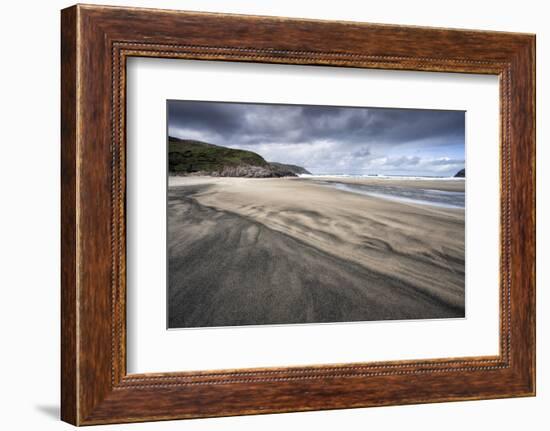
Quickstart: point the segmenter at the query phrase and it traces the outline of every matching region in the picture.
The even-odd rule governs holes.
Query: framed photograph
[[[228,326],[351,322],[416,319],[465,318],[465,155],[465,111],[408,109],[168,100],[168,222],[167,325],[169,329]]]
[[[62,349],[61,416],[65,422],[84,425],[527,396],[535,395],[535,35],[523,34],[81,5],[62,10],[62,154]]]

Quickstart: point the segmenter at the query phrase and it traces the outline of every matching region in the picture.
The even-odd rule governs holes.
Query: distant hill
[[[310,173],[303,168],[298,166],[267,162],[263,157],[251,151],[228,148],[194,140],[184,140],[169,136],[169,152],[168,157],[169,173],[179,175],[205,175],[235,177],[255,177],[260,178],[273,177],[296,176],[301,173]]]
[[[464,178],[465,176],[465,169],[461,169],[461,170],[457,172],[454,176],[455,177],[460,178]]]
[[[267,162],[272,166],[273,166],[282,170],[287,170],[295,174],[310,174],[311,176],[311,172],[300,166],[289,164],[285,164],[274,162]]]

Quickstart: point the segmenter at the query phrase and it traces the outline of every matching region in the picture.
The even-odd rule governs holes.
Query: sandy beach
[[[381,320],[396,319],[456,318],[464,316],[464,208],[457,196],[464,196],[464,181],[429,179],[331,178],[222,178],[198,177],[169,177],[168,210],[169,328],[190,327]],[[392,194],[383,195],[386,185]],[[440,205],[438,193],[446,199]]]

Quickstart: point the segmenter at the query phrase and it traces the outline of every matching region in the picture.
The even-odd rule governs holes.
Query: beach
[[[169,177],[168,198],[168,323],[171,328],[300,323],[317,323],[464,317],[464,220],[464,180],[399,178],[337,177],[236,178],[197,176]]]

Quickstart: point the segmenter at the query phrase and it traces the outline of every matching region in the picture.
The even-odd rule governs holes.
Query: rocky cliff
[[[461,170],[457,172],[454,176],[455,177],[460,178],[464,178],[465,176],[465,169],[461,169]]]

